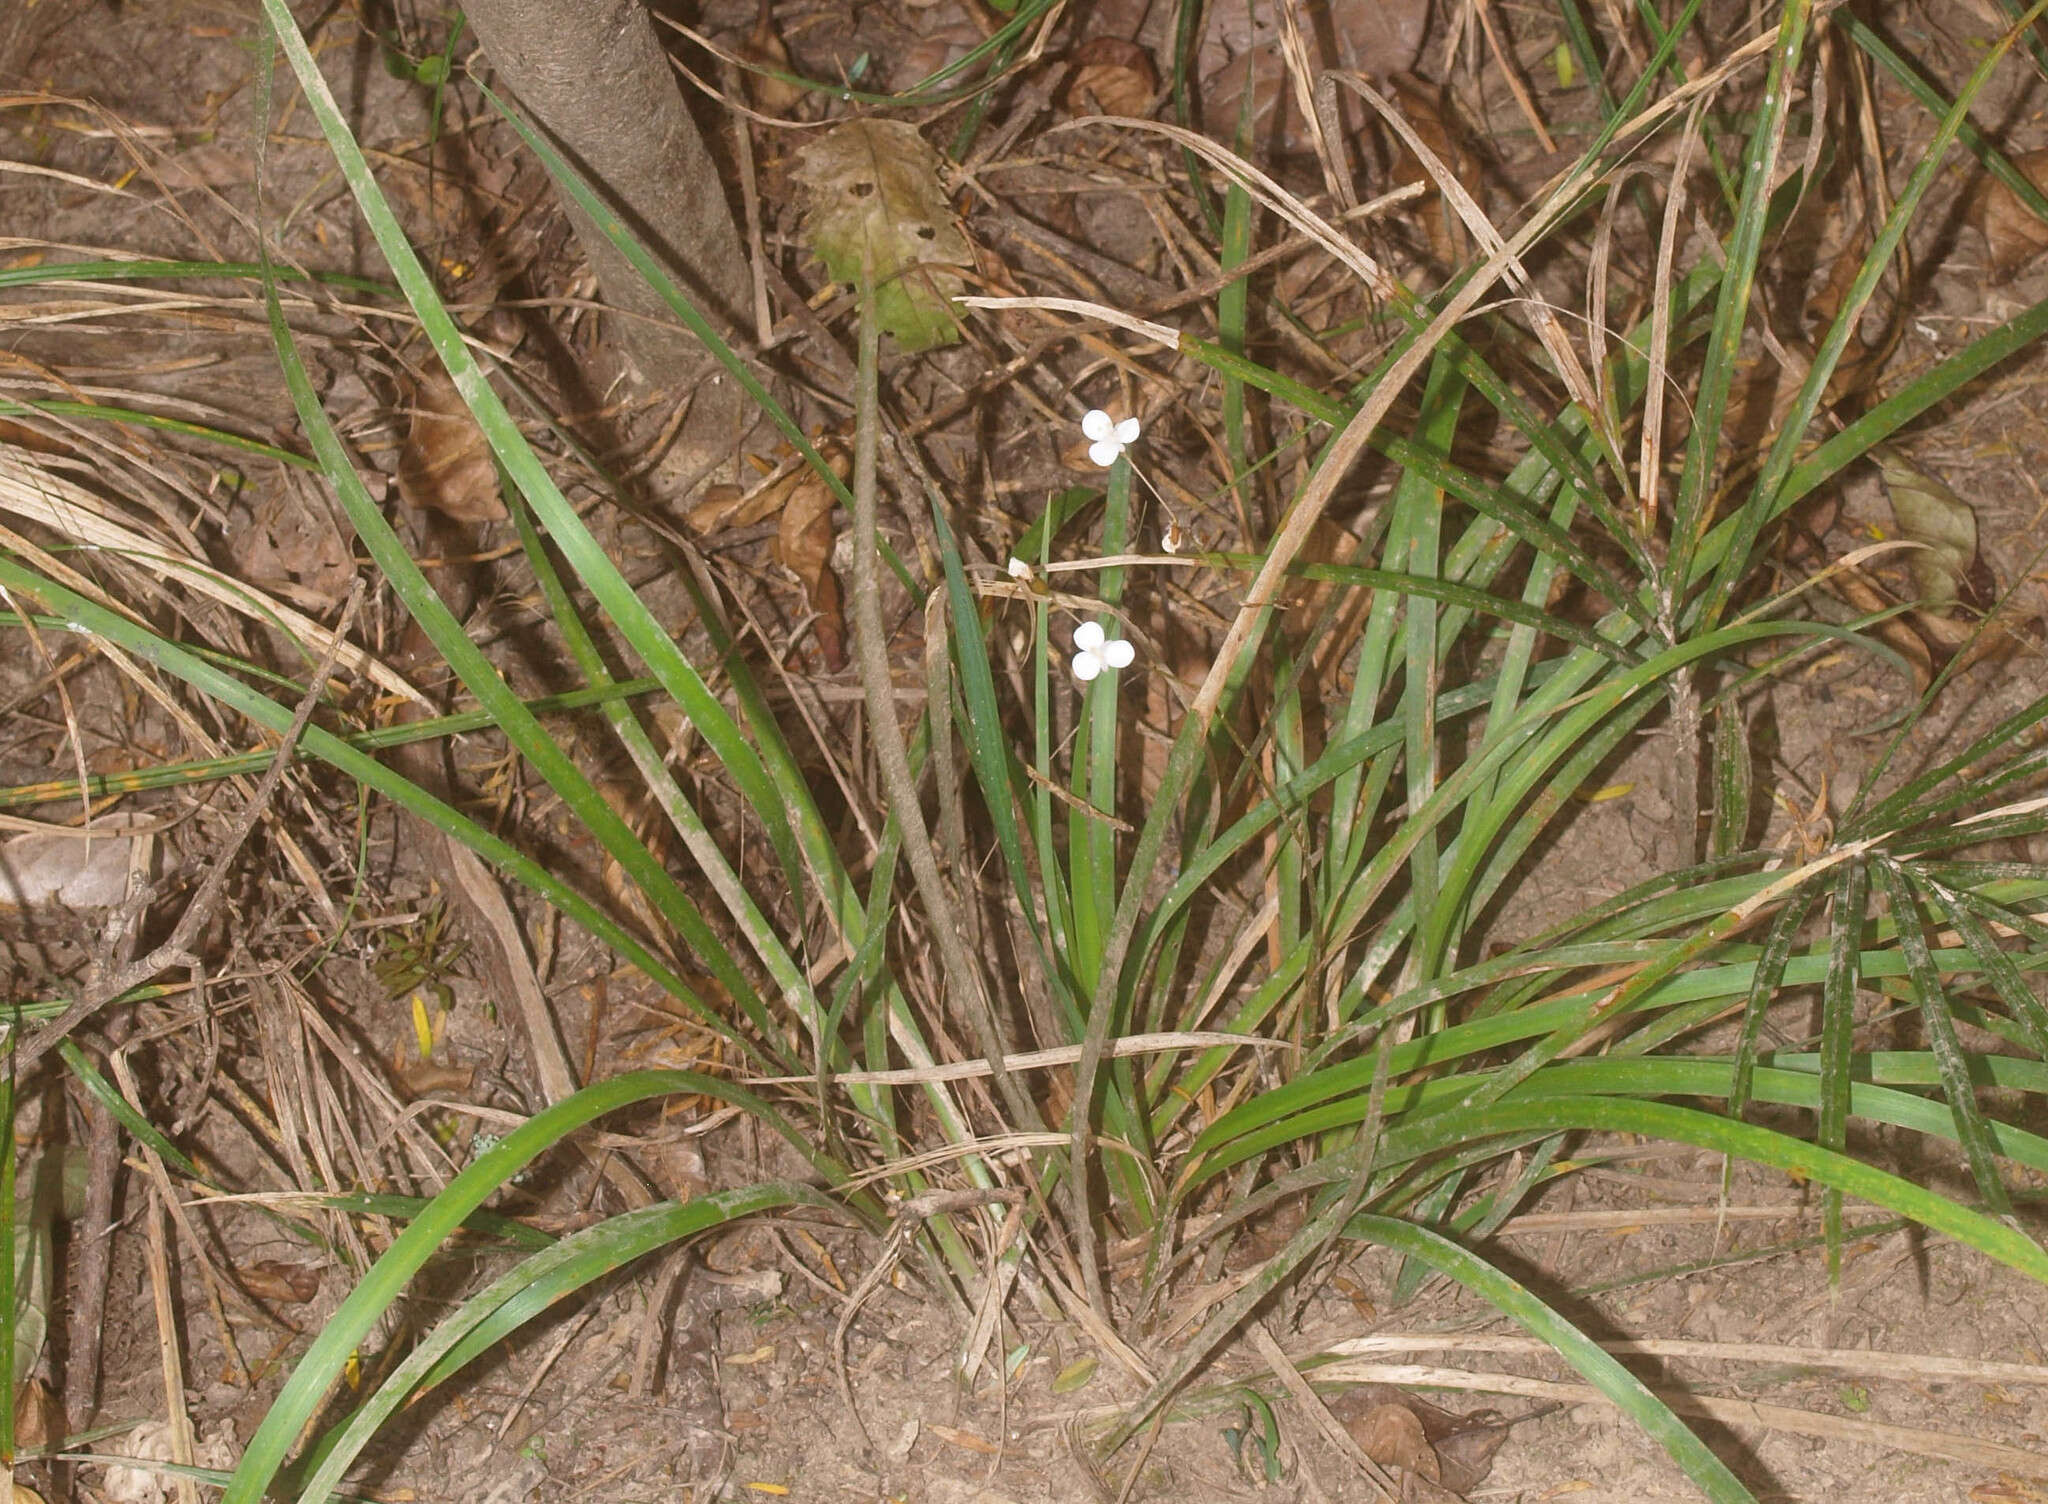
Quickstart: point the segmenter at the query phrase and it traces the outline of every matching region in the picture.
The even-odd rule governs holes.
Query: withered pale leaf
[[[873,267],[878,322],[906,353],[955,342],[959,336],[950,300],[962,291],[963,281],[949,268],[972,264],[969,245],[956,223],[940,179],[940,157],[912,125],[899,121],[857,118],[835,127],[804,150],[797,174],[806,196],[806,228],[810,243],[835,281],[858,283],[864,262]]]
[[[1910,552],[1906,559],[1920,602],[1928,609],[1946,612],[1955,606],[1977,558],[1978,540],[1975,512],[1956,492],[1891,451],[1880,451],[1876,456],[1893,512],[1903,538],[1922,546]]]
[[[476,523],[503,519],[507,514],[499,492],[495,465],[489,446],[448,374],[436,366],[414,385],[410,427],[399,462],[398,483],[402,498],[414,508],[436,512],[454,522]]]

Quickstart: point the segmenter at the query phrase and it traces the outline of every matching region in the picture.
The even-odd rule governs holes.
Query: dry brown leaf
[[[266,1260],[238,1269],[238,1279],[243,1289],[253,1297],[276,1304],[302,1304],[313,1300],[319,1293],[322,1281],[320,1271],[314,1266],[274,1260]]]
[[[1111,116],[1144,117],[1150,113],[1159,90],[1158,75],[1149,50],[1135,42],[1109,36],[1096,36],[1077,48],[1071,59],[1072,71],[1060,102],[1073,114],[1098,113]]]
[[[686,514],[685,523],[689,529],[700,534],[712,532],[728,523],[748,495],[743,487],[733,483],[720,483],[708,487],[702,492],[699,502]]]
[[[64,1417],[53,1393],[40,1379],[31,1376],[16,1393],[14,1416],[14,1437],[17,1447],[26,1450],[40,1449],[64,1435]]]
[[[1426,1438],[1420,1418],[1400,1402],[1377,1405],[1347,1426],[1362,1450],[1377,1463],[1420,1475],[1432,1482],[1440,1482],[1440,1466],[1436,1455]]]
[[[830,563],[835,539],[833,520],[835,497],[815,471],[802,471],[802,482],[790,491],[783,507],[778,535],[772,551],[776,560],[797,575],[804,587],[808,603],[816,615],[815,631],[826,670],[836,672],[846,667],[843,591]]]
[[[1364,1384],[1331,1399],[1331,1411],[1344,1423],[1362,1448],[1379,1461],[1403,1467],[1433,1481],[1447,1495],[1460,1498],[1478,1487],[1490,1472],[1493,1457],[1507,1436],[1508,1425],[1494,1410],[1482,1410],[1467,1416],[1446,1410],[1392,1385]],[[1402,1410],[1414,1420],[1438,1470],[1427,1473],[1390,1453],[1384,1456],[1373,1448],[1375,1438],[1390,1447],[1412,1435],[1405,1423],[1383,1411]]]
[[[784,73],[791,72],[790,54],[775,25],[770,0],[761,0],[754,28],[740,49],[746,61]],[[749,69],[743,74],[746,91],[754,108],[765,113],[787,118],[795,113],[809,91],[784,79]]]
[[[2048,246],[2048,225],[1997,179],[1987,177],[1972,197],[1969,217],[1986,238],[1990,276],[1995,283],[2009,281]],[[2048,192],[2048,149],[2013,157],[2013,165],[2036,187]]]
[[[447,373],[437,367],[416,383],[412,396],[412,417],[397,473],[401,497],[413,508],[432,511],[454,522],[476,523],[500,520],[507,515],[499,491],[495,464],[486,440]]]
[[[696,533],[704,534],[727,528],[750,527],[780,512],[798,487],[816,479],[815,472],[803,464],[767,477],[750,492],[730,483],[707,488],[701,501],[687,514],[686,523]],[[843,442],[830,436],[815,444],[820,456],[842,483],[850,473],[850,453]]]
[[[224,540],[240,577],[318,615],[339,606],[355,577],[355,563],[345,536],[324,503],[294,486],[255,497],[248,509],[231,512]]]

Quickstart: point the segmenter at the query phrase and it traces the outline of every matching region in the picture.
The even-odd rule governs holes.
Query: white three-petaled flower
[[[1141,431],[1139,421],[1133,417],[1114,422],[1106,411],[1095,409],[1085,413],[1082,423],[1083,433],[1091,442],[1089,456],[1093,463],[1102,468],[1112,467],[1127,447],[1137,440]]]
[[[1084,622],[1075,628],[1072,639],[1075,651],[1071,667],[1077,680],[1085,683],[1098,677],[1105,668],[1120,669],[1129,666],[1135,659],[1135,649],[1129,641],[1122,639],[1109,639],[1101,626],[1093,621]]]

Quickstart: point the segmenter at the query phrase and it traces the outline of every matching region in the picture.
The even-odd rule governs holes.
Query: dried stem
[[[904,850],[938,950],[953,1011],[972,1026],[996,1086],[1016,1123],[1032,1130],[1043,1125],[1034,1103],[1005,1063],[1009,1051],[979,973],[968,956],[955,908],[939,869],[929,828],[924,818],[894,702],[893,681],[881,608],[877,536],[876,464],[879,423],[878,326],[874,315],[872,282],[863,281],[860,325],[853,486],[855,508],[851,576],[855,655],[871,721],[873,743],[888,803],[904,831]],[[934,737],[950,735],[945,706],[930,706]]]

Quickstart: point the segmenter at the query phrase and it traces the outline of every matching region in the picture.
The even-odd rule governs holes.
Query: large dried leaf
[[[1440,1467],[1437,1456],[1427,1440],[1420,1420],[1411,1409],[1399,1403],[1388,1403],[1375,1406],[1348,1426],[1362,1450],[1378,1464],[1418,1474],[1434,1483],[1440,1480]]]
[[[851,120],[831,130],[803,151],[797,177],[805,189],[808,233],[812,247],[837,282],[858,283],[865,262],[873,270],[879,324],[908,353],[957,341],[959,335],[949,301],[963,290],[961,278],[945,268],[971,264],[969,245],[956,224],[940,180],[940,158],[912,126],[901,121]]]
[[[2048,225],[1997,179],[1986,178],[1971,200],[1970,217],[1986,238],[1990,274],[1999,283],[2011,279],[2048,246]],[[2036,187],[2048,192],[2048,149],[2013,157],[2013,165]]]
[[[411,423],[400,461],[398,483],[401,496],[410,505],[465,524],[493,521],[506,517],[491,450],[450,377],[438,366],[418,382],[413,393]]]
[[[1365,1384],[1331,1399],[1331,1409],[1366,1453],[1384,1465],[1400,1467],[1414,1475],[1412,1482],[1428,1481],[1416,1491],[1420,1497],[1460,1498],[1478,1487],[1489,1474],[1494,1456],[1506,1438],[1508,1425],[1496,1411],[1484,1410],[1468,1415],[1446,1410],[1391,1385]]]

